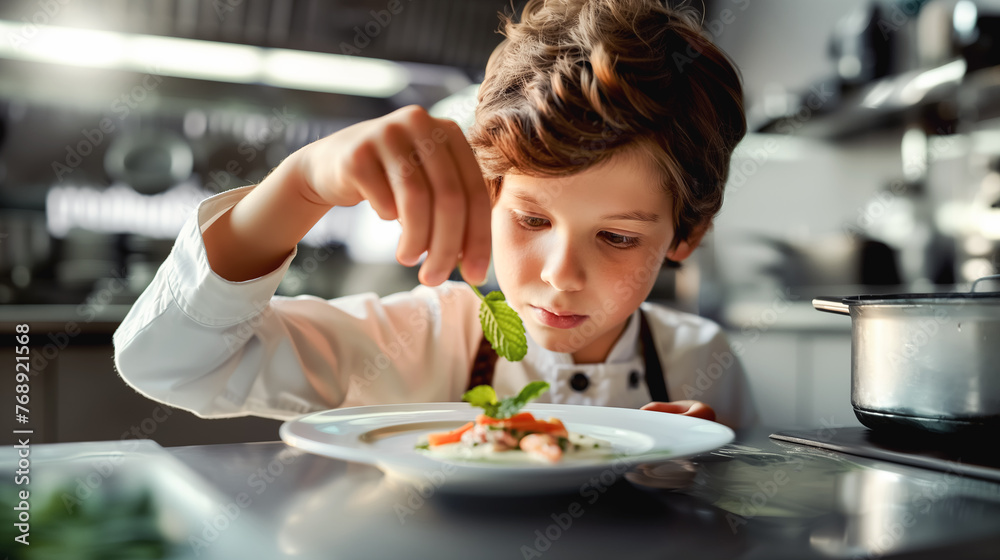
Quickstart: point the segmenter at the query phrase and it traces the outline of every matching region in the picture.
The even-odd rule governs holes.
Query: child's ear
[[[669,250],[666,255],[668,259],[677,262],[681,262],[690,256],[699,245],[705,235],[711,227],[711,222],[707,221],[694,227],[686,239],[678,244],[676,248]]]

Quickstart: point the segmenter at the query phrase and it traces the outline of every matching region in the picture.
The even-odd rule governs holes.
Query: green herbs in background
[[[542,381],[534,381],[527,384],[518,395],[504,398],[498,401],[494,389],[488,385],[482,385],[475,387],[464,394],[462,400],[469,403],[473,406],[483,408],[486,416],[497,419],[506,419],[516,414],[522,407],[542,394],[549,388],[549,383]]]
[[[470,284],[481,301],[479,316],[484,334],[498,355],[512,362],[522,360],[527,351],[527,345],[524,327],[521,319],[518,315],[506,302],[503,294],[498,291],[491,291],[486,296],[482,295],[476,286]]]
[[[63,485],[41,495],[31,506],[29,545],[25,546],[13,542],[15,528],[12,523],[0,528],[0,538],[4,538],[0,554],[9,554],[11,559],[28,560],[133,560],[166,558],[171,555],[172,546],[159,527],[155,502],[151,490],[141,487],[101,488],[85,499],[76,499],[77,484],[67,481]],[[0,489],[0,504],[8,513],[16,503],[9,502],[15,495],[16,488],[4,484]],[[32,489],[32,497],[36,496],[36,490]]]

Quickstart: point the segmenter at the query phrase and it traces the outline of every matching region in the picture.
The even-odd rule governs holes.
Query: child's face
[[[673,236],[671,199],[659,185],[659,175],[652,163],[634,152],[621,153],[605,163],[569,177],[541,178],[511,174],[504,176],[501,191],[492,210],[492,251],[498,283],[509,304],[519,313],[533,339],[548,350],[571,353],[576,363],[602,363],[623,330],[628,318],[651,291],[665,255],[680,261],[691,252],[686,244],[668,253]],[[577,317],[555,317],[551,312]],[[647,220],[634,219],[638,214]]]

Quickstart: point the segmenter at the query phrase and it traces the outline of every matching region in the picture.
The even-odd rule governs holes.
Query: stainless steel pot
[[[949,293],[858,296],[845,298],[815,298],[812,305],[818,310],[851,316],[852,320],[852,405],[859,420],[873,430],[895,430],[956,434],[976,434],[1000,430],[1000,293]]]

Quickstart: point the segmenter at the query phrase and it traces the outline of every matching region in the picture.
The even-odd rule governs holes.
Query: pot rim
[[[1000,304],[1000,292],[991,292],[963,293],[933,293],[862,295],[849,296],[841,298],[842,303],[849,306],[886,305],[893,306],[932,304],[964,304],[971,300],[979,304]]]

